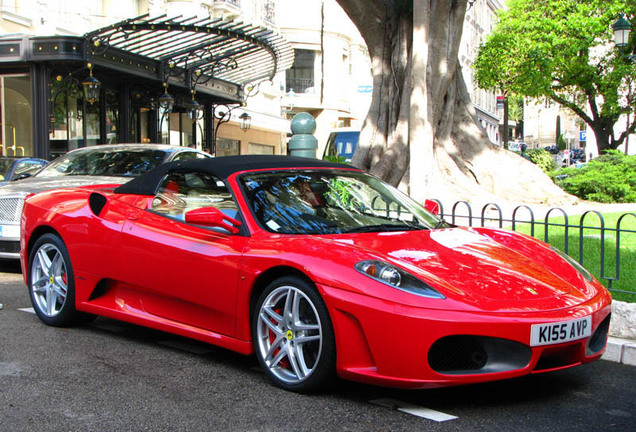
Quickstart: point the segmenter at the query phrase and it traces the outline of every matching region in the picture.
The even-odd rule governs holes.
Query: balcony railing
[[[297,94],[304,93],[315,93],[314,78],[289,78],[289,76],[286,80],[286,88],[288,92],[292,90]]]
[[[240,0],[215,0],[212,2],[217,3],[225,3],[230,4],[239,8],[240,8]]]

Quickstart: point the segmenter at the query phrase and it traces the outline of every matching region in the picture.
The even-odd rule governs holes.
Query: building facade
[[[279,103],[284,72],[293,62],[293,50],[274,30],[274,3],[253,1],[251,10],[243,0],[240,8],[251,12],[249,25],[218,20],[214,16],[228,9],[237,9],[237,1],[89,1],[79,4],[69,1],[47,2],[17,0],[3,3],[0,18],[0,122],[2,154],[51,158],[74,148],[102,143],[139,142],[159,142],[201,148],[220,155],[254,153],[279,154],[283,149],[289,123],[281,118]],[[89,100],[82,93],[83,83],[90,74],[101,83],[98,99]],[[164,108],[164,94],[172,99],[169,110]],[[252,96],[256,107],[253,112],[245,104]],[[258,103],[259,98],[264,101],[273,100],[274,104]]]
[[[372,70],[367,48],[358,31],[335,0],[88,0],[80,4],[66,0],[3,0],[0,19],[1,40],[19,40],[23,51],[37,56],[17,60],[7,44],[0,46],[0,117],[4,154],[23,154],[50,158],[76,147],[109,142],[160,142],[204,148],[219,155],[266,153],[285,154],[290,120],[297,112],[308,112],[316,118],[319,157],[330,132],[340,128],[360,129],[368,111],[372,90]],[[191,90],[186,82],[169,77],[167,89],[175,99],[175,107],[171,113],[160,112],[157,101],[165,89],[160,71],[145,75],[129,68],[121,74],[113,62],[96,61],[93,74],[104,83],[100,102],[88,103],[82,99],[78,85],[88,73],[86,58],[75,53],[84,50],[80,38],[94,30],[144,14],[150,17],[194,17],[201,20],[234,20],[279,33],[293,47],[294,61],[286,71],[277,70],[274,76],[246,85],[228,86],[223,93],[212,81],[197,86],[196,97],[205,114],[192,121],[187,117]],[[503,6],[499,0],[478,0],[467,9],[459,55],[463,74],[481,123],[492,142],[502,145],[502,112],[497,106],[495,93],[477,88],[473,78],[472,64],[481,43],[495,25],[496,11]],[[39,52],[35,44],[39,37],[46,43]],[[242,122],[246,114],[250,120],[249,130]],[[131,61],[124,54],[114,61]],[[68,85],[75,79],[75,87]]]
[[[335,0],[279,0],[278,24],[284,37],[291,43],[295,53],[294,65],[287,71],[283,96],[281,101],[283,111],[289,119],[297,112],[307,112],[313,115],[316,120],[317,128],[315,134],[319,144],[318,154],[322,155],[323,148],[331,131],[342,128],[360,129],[369,109],[372,90],[372,73],[368,51],[364,42],[357,29]]]
[[[493,30],[496,24],[496,14],[503,6],[500,0],[478,0],[469,5],[464,21],[462,37],[460,44],[459,59],[465,82],[480,123],[492,143],[503,146],[503,111],[497,104],[497,93],[493,91],[479,88],[474,78],[473,64],[481,45]],[[510,127],[515,125],[509,122]]]

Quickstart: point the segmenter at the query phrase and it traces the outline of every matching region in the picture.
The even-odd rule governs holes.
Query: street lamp
[[[614,36],[615,45],[619,48],[627,47],[629,35],[631,28],[631,23],[626,19],[624,14],[621,13],[618,19],[613,23],[612,27]]]
[[[251,116],[246,112],[242,112],[244,113],[239,116],[240,122],[240,127],[242,131],[246,131],[250,129],[251,123]]]
[[[85,78],[82,82],[83,89],[84,95],[84,99],[91,104],[99,100],[101,82],[92,75],[93,67],[91,63],[88,63],[87,66],[89,69],[89,76]]]
[[[619,50],[625,48],[628,44],[631,27],[631,23],[625,18],[625,14],[620,13],[618,18],[612,25],[615,45]],[[623,56],[630,62],[636,64],[636,54]],[[625,154],[628,155],[629,139],[629,133],[627,133],[625,141]],[[630,114],[627,112],[627,125],[629,129]],[[630,89],[631,91],[631,84]]]
[[[186,105],[186,109],[188,117],[193,123],[202,118],[203,112],[203,108],[195,99],[193,94],[191,100]]]
[[[160,95],[158,99],[159,106],[161,110],[165,113],[171,113],[173,109],[174,105],[174,99],[167,91],[167,86],[165,86],[166,88],[164,94]]]

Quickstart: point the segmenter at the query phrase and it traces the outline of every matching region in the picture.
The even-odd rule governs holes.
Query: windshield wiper
[[[401,231],[422,230],[428,228],[423,226],[405,225],[381,224],[376,225],[371,225],[355,227],[347,230],[344,230],[343,233],[358,233],[371,232],[394,231]]]

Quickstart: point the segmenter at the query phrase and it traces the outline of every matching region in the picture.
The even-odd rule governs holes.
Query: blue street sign
[[[580,134],[579,141],[584,142],[582,141],[586,141],[586,133],[588,132],[584,131],[580,131]]]

